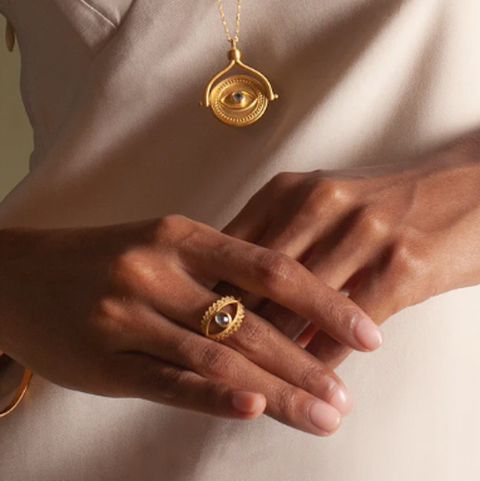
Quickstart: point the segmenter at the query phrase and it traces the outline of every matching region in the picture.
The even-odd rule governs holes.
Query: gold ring
[[[201,328],[205,336],[213,340],[220,341],[225,339],[234,333],[240,326],[245,316],[245,309],[240,300],[232,296],[225,296],[213,303],[206,311],[201,322]],[[230,313],[222,310],[229,305],[236,305],[235,314],[233,317]],[[222,329],[220,332],[214,333],[210,331],[213,322]]]
[[[11,413],[19,404],[23,398],[27,390],[32,376],[32,372],[25,368],[20,385],[16,391],[13,398],[6,408],[0,411],[0,418],[4,417]]]

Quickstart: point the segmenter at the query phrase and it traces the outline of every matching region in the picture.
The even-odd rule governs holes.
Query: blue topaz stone
[[[235,102],[241,102],[244,98],[244,96],[242,92],[238,92],[238,91],[233,93],[232,97]]]
[[[232,320],[231,316],[229,314],[222,312],[215,314],[214,320],[221,328],[228,326]]]

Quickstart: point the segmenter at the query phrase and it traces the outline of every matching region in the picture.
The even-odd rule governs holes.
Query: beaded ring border
[[[213,303],[206,311],[201,322],[201,329],[205,336],[216,341],[221,341],[232,335],[240,326],[245,316],[245,309],[240,299],[237,299],[232,296],[225,296]],[[235,316],[232,318],[231,314],[222,311],[222,309],[229,305],[236,305],[236,309]],[[224,330],[214,334],[210,333],[210,326],[212,322],[214,322]]]
[[[4,410],[0,411],[0,418],[4,417],[11,413],[19,404],[23,398],[28,388],[31,378],[33,374],[32,372],[25,368],[23,376],[20,384],[12,400]]]

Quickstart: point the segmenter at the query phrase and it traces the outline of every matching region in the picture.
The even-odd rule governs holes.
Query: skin
[[[205,311],[220,296],[212,290],[222,279],[258,296],[267,298],[319,326],[339,341],[362,351],[369,351],[357,340],[353,326],[362,319],[375,330],[375,323],[350,300],[326,285],[301,264],[283,254],[231,237],[212,228],[179,215],[164,218],[104,227],[57,229],[9,228],[0,231],[0,349],[32,371],[66,388],[112,397],[138,397],[165,404],[228,418],[251,419],[264,413],[287,425],[315,435],[325,436],[338,430],[342,415],[352,409],[344,384],[332,370],[257,314],[247,310],[242,326],[235,334],[221,343],[207,338],[200,331],[200,321]],[[258,349],[257,337],[262,341],[262,349]]]
[[[354,348],[368,353],[381,338],[374,328],[399,310],[449,290],[480,283],[480,267],[477,260],[480,247],[480,156],[478,135],[471,135],[437,152],[411,162],[353,170],[279,174],[260,190],[222,232],[177,215],[148,221],[86,229],[6,229],[0,232],[0,349],[31,370],[64,387],[107,396],[133,396],[221,417],[252,419],[264,413],[290,426],[322,437],[335,432],[353,404],[347,394],[331,397],[345,387],[333,370]],[[201,315],[221,294],[240,294],[248,310],[243,325],[233,336],[218,344],[199,333]],[[343,289],[349,293],[349,298],[338,292]],[[371,341],[370,349],[360,342]],[[366,328],[357,330],[364,319]]]
[[[302,263],[316,276],[335,290],[342,290],[379,325],[396,312],[447,291],[480,283],[480,265],[478,253],[480,249],[480,132],[476,131],[420,158],[397,164],[337,171],[316,171],[304,173],[283,172],[277,175],[258,192],[235,218],[224,228],[223,232],[282,253]],[[337,367],[353,351],[307,320],[268,300],[242,291],[234,286],[221,283],[217,290],[242,295],[249,308],[274,324],[278,329],[332,368]]]

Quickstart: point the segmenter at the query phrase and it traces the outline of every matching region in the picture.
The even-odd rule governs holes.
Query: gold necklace
[[[236,47],[238,40],[241,0],[237,0],[237,6],[235,36],[231,38],[225,17],[221,0],[217,0],[227,39],[231,44],[231,49],[227,52],[229,64],[212,77],[205,89],[201,106],[210,107],[213,113],[219,120],[228,125],[240,127],[252,124],[262,117],[268,106],[268,102],[277,99],[279,96],[273,92],[273,88],[267,78],[260,72],[244,64],[241,60],[241,52]],[[229,71],[235,65],[254,75],[233,75],[222,80],[214,86],[215,82],[223,75]]]

